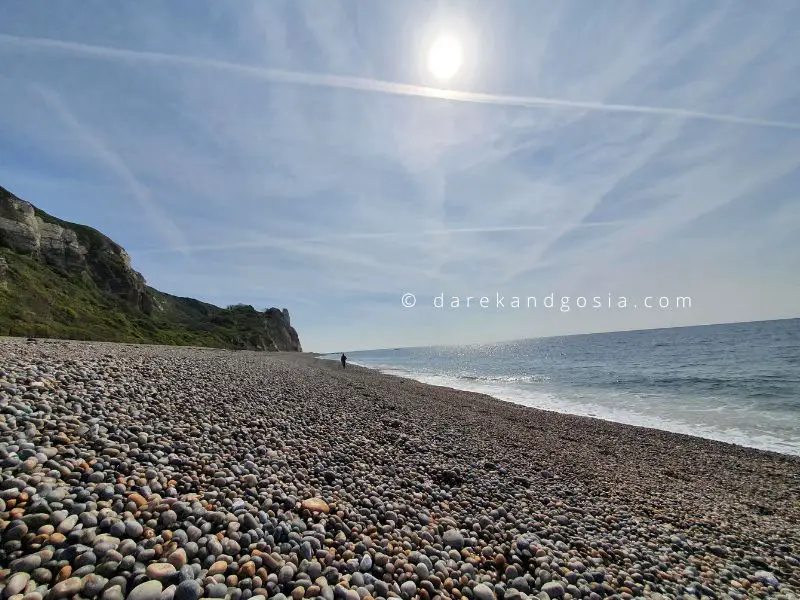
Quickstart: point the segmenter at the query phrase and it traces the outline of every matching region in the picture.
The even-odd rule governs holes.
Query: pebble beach
[[[698,438],[527,408],[477,394],[428,385],[298,353],[271,353],[99,343],[0,338],[0,599],[16,600],[75,598],[114,600],[274,599],[377,600],[385,598],[493,600],[633,598],[798,598],[800,593],[800,459]]]

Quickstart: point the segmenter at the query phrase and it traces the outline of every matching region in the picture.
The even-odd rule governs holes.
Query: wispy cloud
[[[324,87],[479,104],[521,108],[543,108],[640,114],[685,119],[696,119],[751,126],[800,130],[800,123],[755,118],[666,107],[608,103],[527,96],[502,95],[445,89],[358,77],[299,72],[250,66],[225,61],[155,52],[138,51],[40,38],[27,38],[0,34],[0,42],[10,43],[43,50],[72,52],[101,59],[133,60],[217,69],[266,80],[272,83]]]
[[[93,132],[87,127],[80,123],[57,93],[39,84],[32,84],[32,88],[49,107],[94,155],[97,159],[108,167],[125,185],[134,199],[146,216],[152,227],[160,233],[168,244],[170,249],[186,254],[186,242],[184,234],[168,216],[155,205],[151,199],[149,190],[136,177],[121,158]]]
[[[226,302],[288,305],[307,348],[317,349],[466,341],[554,333],[785,315],[798,301],[794,274],[800,266],[796,190],[800,184],[800,85],[796,81],[800,48],[792,25],[800,16],[797,4],[775,2],[768,11],[742,1],[707,6],[682,0],[667,5],[627,3],[602,8],[574,1],[464,2],[248,1],[225,5],[198,0],[198,9],[183,15],[171,5],[143,0],[125,31],[108,26],[129,9],[105,4],[102,11],[16,5],[0,26],[4,110],[0,114],[0,174],[6,187],[25,189],[30,200],[46,199],[50,211],[114,231],[152,285],[170,292]],[[699,299],[691,314],[449,315],[403,312],[398,299],[403,292],[480,294],[500,288],[521,293],[638,291],[689,294]],[[439,27],[456,32],[465,42],[465,67],[448,89],[439,89],[424,68],[425,45]],[[109,172],[132,193],[136,203],[109,194]],[[30,92],[34,83],[51,90],[49,102]],[[177,224],[183,238],[168,225],[151,235],[153,222]]]
[[[462,234],[473,234],[546,231],[553,227],[546,225],[519,225],[521,226],[453,228],[437,229],[401,232],[397,231],[381,232],[368,232],[337,234],[315,237],[278,239],[272,238],[265,240],[246,242],[237,242],[225,244],[198,245],[179,247],[162,247],[136,250],[140,254],[154,254],[169,253],[181,251],[188,252],[206,252],[275,247],[286,249],[299,248],[304,244],[310,244],[332,242],[342,240],[389,240],[398,239],[403,240],[433,236],[448,236]],[[602,227],[617,225],[626,223],[625,221],[613,222],[600,222],[576,223],[566,227],[570,229]]]

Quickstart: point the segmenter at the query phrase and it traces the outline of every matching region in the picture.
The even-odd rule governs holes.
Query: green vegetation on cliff
[[[273,311],[260,312],[249,306],[236,306],[224,309],[192,299],[180,298],[147,288],[157,308],[148,315],[134,309],[128,303],[102,292],[85,273],[59,273],[32,257],[19,254],[7,248],[0,247],[0,335],[102,341],[275,350],[270,344],[281,324],[270,324]]]
[[[300,351],[301,347],[297,333],[291,325],[288,312],[274,307],[260,312],[248,304],[222,308],[190,298],[176,297],[148,287],[142,275],[131,268],[129,257],[123,248],[94,228],[57,219],[0,187],[0,336],[46,337],[88,340],[202,346],[239,349]]]

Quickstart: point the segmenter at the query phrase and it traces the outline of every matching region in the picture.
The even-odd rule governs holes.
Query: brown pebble
[[[218,574],[224,574],[228,567],[228,563],[224,561],[216,561],[210,567],[207,574],[211,576]]]
[[[327,514],[330,510],[329,505],[321,498],[312,498],[302,501],[302,508],[309,510],[313,512],[321,512]]]
[[[256,573],[256,569],[255,565],[252,561],[248,561],[242,565],[239,571],[239,576],[244,579],[245,578],[252,578]]]
[[[183,548],[179,548],[171,553],[167,559],[170,564],[172,564],[178,571],[182,567],[187,564],[188,558],[184,549]]]
[[[176,571],[175,566],[169,563],[152,563],[147,566],[146,571],[147,576],[151,579],[161,581],[173,575]]]
[[[134,492],[128,496],[128,500],[134,502],[139,509],[148,505],[148,501],[140,494]]]
[[[72,567],[69,565],[64,565],[59,571],[56,577],[56,583],[62,582],[70,577],[72,573]]]

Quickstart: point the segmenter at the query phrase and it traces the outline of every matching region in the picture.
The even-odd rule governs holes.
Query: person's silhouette
[[[345,354],[343,352],[340,359],[341,361],[342,367],[343,369],[346,368],[346,364],[347,358]]]

